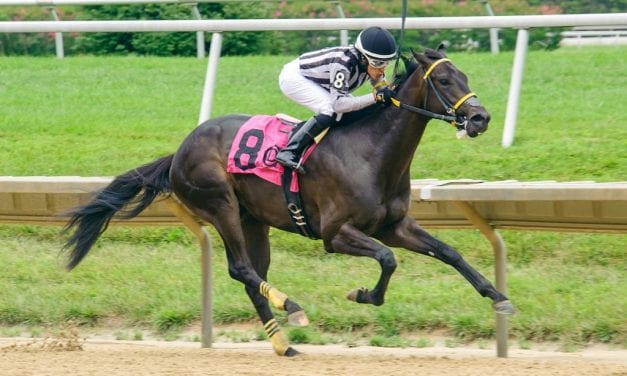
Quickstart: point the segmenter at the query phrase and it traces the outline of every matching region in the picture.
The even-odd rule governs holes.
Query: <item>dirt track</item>
[[[532,376],[555,375],[613,375],[627,375],[627,351],[587,351],[572,353],[545,352],[526,350],[511,350],[507,359],[495,358],[495,350],[435,347],[419,349],[397,349],[364,347],[348,348],[340,345],[322,346],[301,345],[295,347],[304,354],[294,358],[277,357],[267,343],[261,342],[239,344],[219,343],[210,349],[201,349],[199,344],[190,342],[122,341],[88,341],[82,344],[83,350],[61,351],[29,345],[24,340],[0,339],[0,375],[213,375],[377,375],[418,375],[422,376],[439,375],[517,375]]]

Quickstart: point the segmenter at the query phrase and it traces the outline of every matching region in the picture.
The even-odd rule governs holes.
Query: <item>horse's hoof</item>
[[[288,314],[287,319],[288,317],[288,324],[292,326],[303,327],[307,326],[309,325],[309,321],[307,316],[304,311],[305,310],[301,310]]]
[[[494,309],[497,314],[510,315],[514,314],[516,311],[512,303],[508,300],[504,300],[504,301],[497,302],[492,305]]]
[[[288,357],[292,357],[301,354],[300,352],[291,347],[289,347],[285,353],[284,356]]]
[[[363,287],[352,290],[348,293],[347,298],[348,299],[355,302],[362,303],[363,301],[363,296],[368,292],[368,288]]]

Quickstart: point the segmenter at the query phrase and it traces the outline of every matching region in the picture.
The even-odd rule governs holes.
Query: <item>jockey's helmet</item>
[[[380,27],[369,27],[360,32],[355,43],[355,48],[362,53],[365,57],[369,65],[375,68],[383,68],[392,60],[396,57],[397,49],[396,43],[394,38],[389,31]]]

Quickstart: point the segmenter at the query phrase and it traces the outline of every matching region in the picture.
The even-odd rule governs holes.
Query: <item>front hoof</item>
[[[285,353],[284,356],[289,357],[293,357],[297,355],[302,354],[300,352],[291,347],[289,347]]]
[[[504,301],[497,302],[492,305],[494,309],[497,314],[510,315],[514,314],[516,311],[512,303],[508,300],[504,300]]]
[[[368,293],[368,289],[364,287],[359,288],[355,289],[348,293],[347,298],[352,301],[354,301],[360,303],[365,303],[366,301],[365,297]]]
[[[288,314],[287,318],[288,320],[288,324],[292,326],[300,327],[304,327],[309,325],[309,321],[307,316],[304,311],[305,310],[301,310]]]

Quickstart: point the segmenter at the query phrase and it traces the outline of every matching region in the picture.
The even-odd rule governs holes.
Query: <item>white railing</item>
[[[613,26],[589,26],[587,27],[576,27],[569,31],[565,31],[560,34],[562,38],[560,42],[560,46],[573,46],[596,45],[627,45],[627,27]]]

